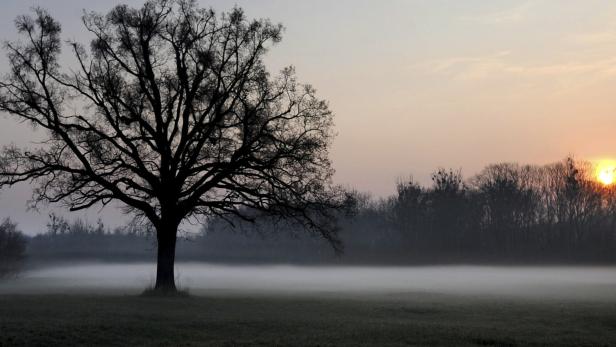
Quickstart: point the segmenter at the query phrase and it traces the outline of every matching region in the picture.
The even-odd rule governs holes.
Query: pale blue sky
[[[459,168],[468,176],[490,163],[505,161],[545,163],[559,160],[570,153],[586,160],[616,156],[616,2],[593,0],[582,1],[546,0],[516,1],[357,1],[301,1],[200,1],[221,11],[238,3],[250,17],[267,17],[286,26],[283,42],[272,49],[267,59],[273,71],[290,64],[295,65],[301,80],[313,84],[321,97],[328,99],[335,113],[338,135],[332,150],[337,182],[382,196],[392,193],[396,179],[412,174],[423,183],[429,183],[429,173],[439,166]],[[2,0],[0,15],[0,38],[14,38],[13,18],[37,4],[47,8],[63,24],[63,37],[88,42],[79,20],[83,8],[104,11],[121,2],[137,5],[142,1],[32,1]],[[26,187],[0,192],[0,217],[11,215],[26,229],[41,228],[45,216],[25,214]],[[0,121],[1,143],[27,141],[31,138],[28,130],[3,117]],[[88,218],[95,219],[97,214],[93,211]]]

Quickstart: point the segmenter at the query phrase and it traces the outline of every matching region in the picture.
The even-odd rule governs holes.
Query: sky
[[[221,12],[236,4],[243,8],[249,17],[270,19],[286,26],[283,41],[271,49],[266,59],[272,73],[288,65],[295,65],[300,81],[313,84],[321,98],[327,99],[336,116],[337,137],[331,150],[336,182],[382,197],[393,194],[396,180],[412,176],[423,184],[430,184],[430,173],[439,167],[460,169],[467,178],[489,163],[512,162],[543,164],[558,161],[570,154],[582,159],[616,158],[616,2],[593,0],[580,1],[554,0],[505,1],[319,0],[246,0],[230,1],[199,1]],[[0,15],[0,38],[12,40],[16,37],[12,19],[37,5],[47,8],[63,27],[63,38],[87,43],[90,38],[82,29],[80,19],[83,9],[106,12],[119,2],[139,6],[143,1],[2,0]],[[26,202],[30,196],[29,186],[0,190],[0,218],[11,217],[27,231],[41,229],[50,210],[26,211]],[[0,144],[26,144],[37,138],[30,129],[3,115],[0,119]],[[99,217],[119,223],[127,218],[112,209],[104,212],[88,211],[85,218],[93,220]],[[6,59],[0,57],[0,72],[6,73]]]

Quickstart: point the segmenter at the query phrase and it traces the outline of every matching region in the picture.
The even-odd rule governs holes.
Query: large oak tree
[[[67,42],[73,61],[68,69],[60,66],[70,61],[61,52],[61,26],[45,10],[35,9],[32,16],[19,16],[15,24],[23,40],[6,43],[11,71],[0,81],[0,110],[45,130],[46,140],[36,148],[4,147],[1,159],[0,186],[26,181],[36,183],[35,202],[64,204],[74,211],[119,200],[130,213],[144,217],[155,227],[158,244],[156,289],[175,291],[174,272],[175,246],[179,225],[187,218],[202,216],[232,216],[251,220],[258,214],[273,215],[322,235],[336,247],[340,246],[335,233],[335,208],[342,206],[343,194],[331,184],[332,168],[327,154],[333,135],[332,115],[326,102],[316,97],[314,88],[297,82],[291,67],[274,76],[267,71],[262,58],[271,45],[280,41],[282,27],[265,20],[249,21],[238,7],[220,15],[209,9],[200,8],[194,1],[151,0],[138,9],[119,5],[106,14],[86,13],[83,17],[84,28],[94,37],[88,47],[75,42]]]

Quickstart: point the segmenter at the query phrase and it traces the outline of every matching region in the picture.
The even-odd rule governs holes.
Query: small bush
[[[23,263],[26,246],[26,237],[17,229],[17,225],[7,218],[0,225],[0,277],[2,277],[16,273],[21,267]]]

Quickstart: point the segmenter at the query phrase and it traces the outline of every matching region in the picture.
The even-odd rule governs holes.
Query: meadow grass
[[[453,346],[537,346],[548,345],[571,346],[616,346],[616,302],[506,299],[415,293],[406,293],[386,296],[298,295],[211,295],[169,298],[111,295],[0,295],[0,346],[70,346],[74,345],[105,346],[374,346],[413,346],[430,345]]]

